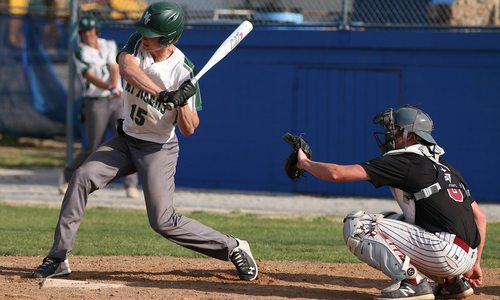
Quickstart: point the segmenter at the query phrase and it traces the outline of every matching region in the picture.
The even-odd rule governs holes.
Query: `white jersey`
[[[91,71],[96,76],[106,82],[110,76],[108,65],[112,64],[116,64],[117,47],[115,41],[98,38],[98,49],[92,47],[84,43],[79,43],[78,47],[75,53],[75,64],[78,75],[79,74],[82,81],[83,89],[83,93],[85,97],[107,97],[111,95],[110,91],[106,89],[102,89],[87,81],[83,76],[87,71]],[[122,90],[121,80],[118,80],[117,89]]]
[[[159,143],[165,143],[171,140],[175,135],[175,127],[177,116],[177,110],[167,110],[166,103],[158,102],[155,96],[134,87],[128,83],[124,82],[125,86],[123,97],[124,101],[123,124],[123,129],[126,134],[139,139]],[[169,58],[159,62],[155,62],[149,52],[144,51],[139,34],[133,34],[122,51],[133,54],[139,63],[139,66],[152,81],[164,90],[172,91],[177,90],[184,81],[194,76],[194,67],[181,51],[176,48]],[[193,112],[201,109],[201,99],[198,91],[195,95],[188,100],[187,105]]]

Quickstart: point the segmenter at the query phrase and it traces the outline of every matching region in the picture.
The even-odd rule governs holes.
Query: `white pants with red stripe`
[[[477,258],[477,250],[471,248],[464,242],[454,235],[447,232],[431,233],[418,226],[401,221],[382,218],[366,226],[373,226],[372,230],[384,237],[389,244],[393,244],[401,253],[410,257],[410,263],[420,272],[430,277],[452,277],[464,274],[472,268]]]

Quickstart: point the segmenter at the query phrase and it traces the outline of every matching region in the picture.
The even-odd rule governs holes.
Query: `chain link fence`
[[[499,17],[500,0],[333,0],[177,0],[184,9],[188,18],[186,24],[195,25],[211,25],[235,23],[247,18],[257,25],[323,26],[336,27],[345,29],[362,27],[367,28],[373,27],[386,28],[398,27],[441,28],[455,28],[460,27],[471,28],[493,29],[500,24]],[[81,14],[92,13],[104,21],[132,21],[138,19],[145,8],[157,0],[77,0]],[[42,16],[49,18],[67,18],[69,14],[69,0],[0,0],[0,12],[8,14]]]

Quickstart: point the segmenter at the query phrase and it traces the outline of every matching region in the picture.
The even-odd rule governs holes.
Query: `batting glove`
[[[185,80],[181,85],[178,90],[172,91],[161,91],[158,97],[158,101],[164,103],[170,103],[173,108],[177,107],[181,107],[186,105],[189,98],[196,94],[196,86],[192,84],[190,80]]]

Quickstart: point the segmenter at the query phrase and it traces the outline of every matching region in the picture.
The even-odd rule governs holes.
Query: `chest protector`
[[[444,154],[444,149],[436,145],[434,147],[434,152],[431,153],[427,147],[421,144],[417,144],[406,148],[389,151],[383,156],[390,155],[398,155],[406,153],[412,153],[424,156],[432,161],[438,173],[438,175],[435,183],[413,194],[391,187],[390,190],[402,210],[405,217],[405,222],[415,224],[415,202],[432,196],[444,189],[447,191],[449,197],[458,202],[462,202],[466,197],[470,196],[469,190],[465,187],[463,178],[458,174],[450,169],[450,168],[439,162],[439,158]]]

